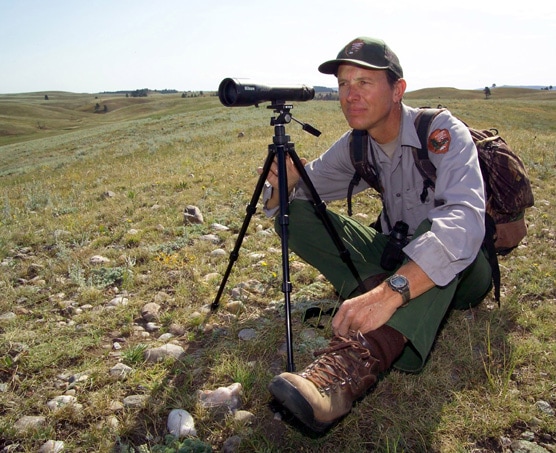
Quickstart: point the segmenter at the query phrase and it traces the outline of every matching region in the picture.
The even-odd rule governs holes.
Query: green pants
[[[422,369],[429,354],[440,326],[450,308],[466,309],[479,304],[490,291],[492,283],[491,268],[482,250],[474,262],[448,285],[441,287],[435,287],[418,297],[412,299],[408,306],[397,310],[387,324],[402,333],[408,340],[407,347],[394,365],[398,369],[410,372],[416,372]],[[342,260],[337,248],[314,209],[312,203],[295,199],[289,206],[288,247],[304,260],[319,270],[332,284],[344,299],[358,294],[358,283],[346,264]],[[363,280],[374,275],[386,272],[379,264],[383,249],[388,240],[387,236],[350,218],[328,211],[332,223],[350,254],[351,259]],[[416,237],[430,229],[430,223],[427,219],[419,227],[413,237]],[[274,227],[280,233],[279,216]]]

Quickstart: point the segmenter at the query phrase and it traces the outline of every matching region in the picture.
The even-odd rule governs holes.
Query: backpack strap
[[[348,189],[347,201],[348,207],[348,215],[352,216],[352,196],[354,187],[358,185],[361,179],[364,179],[372,188],[381,194],[381,188],[377,173],[368,159],[368,134],[366,130],[354,130],[351,132],[349,141],[350,153],[350,157],[355,170],[353,177],[349,184]]]
[[[415,122],[415,127],[420,141],[421,147],[419,148],[413,148],[414,160],[419,171],[423,178],[423,190],[420,196],[421,202],[425,203],[429,188],[434,189],[436,180],[436,169],[430,160],[428,154],[428,136],[429,128],[433,120],[443,109],[437,109],[423,108],[416,117]]]
[[[495,247],[496,225],[494,220],[490,214],[485,213],[485,236],[483,242],[483,246],[486,251],[487,258],[491,268],[494,291],[494,296],[499,308],[500,306],[501,288],[501,274],[498,259],[498,255]]]

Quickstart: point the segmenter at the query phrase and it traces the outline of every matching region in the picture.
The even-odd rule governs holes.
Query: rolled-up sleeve
[[[483,241],[485,230],[484,218],[485,212],[485,200],[483,182],[476,149],[466,126],[451,115],[439,115],[430,130],[445,129],[450,132],[450,142],[449,149],[445,154],[437,155],[429,152],[430,159],[436,167],[437,180],[435,186],[435,198],[437,206],[431,209],[427,216],[432,224],[430,231],[416,238],[405,247],[404,251],[409,258],[418,264],[437,285],[442,286],[447,285],[458,274],[471,264],[475,259]]]

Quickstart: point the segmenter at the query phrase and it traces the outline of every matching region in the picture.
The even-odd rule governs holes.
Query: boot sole
[[[271,381],[268,386],[270,392],[280,404],[287,408],[297,419],[312,430],[318,433],[322,433],[334,424],[334,422],[327,423],[321,422],[315,419],[313,409],[303,396],[294,385],[287,380],[279,376],[275,376]]]

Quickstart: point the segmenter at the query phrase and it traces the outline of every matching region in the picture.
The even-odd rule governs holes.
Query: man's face
[[[388,123],[392,116],[393,109],[399,109],[398,103],[403,95],[398,88],[398,82],[394,88],[388,82],[386,70],[376,70],[366,69],[352,65],[344,64],[339,66],[338,73],[339,96],[342,110],[351,128],[372,131],[380,130],[381,126],[388,127]],[[395,116],[397,122],[400,118]]]

